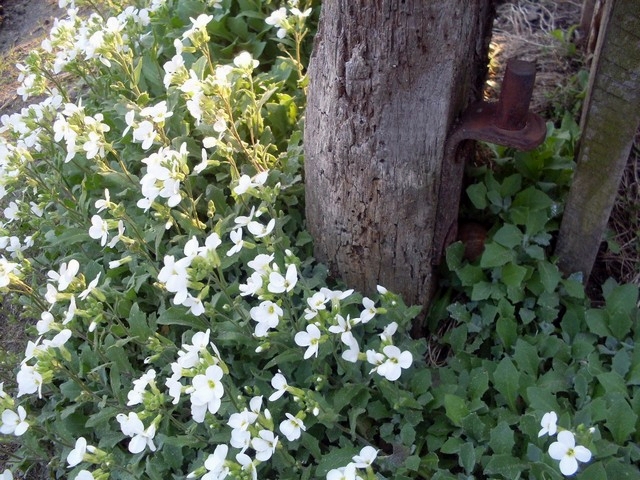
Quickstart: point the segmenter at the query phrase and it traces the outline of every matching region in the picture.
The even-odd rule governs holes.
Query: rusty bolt
[[[546,135],[546,123],[539,115],[529,111],[535,78],[536,63],[514,59],[510,59],[507,64],[503,80],[499,102],[486,102],[482,101],[471,105],[461,116],[459,121],[449,136],[447,143],[447,156],[453,159],[459,142],[469,139],[489,142],[522,150],[531,150],[542,143]]]

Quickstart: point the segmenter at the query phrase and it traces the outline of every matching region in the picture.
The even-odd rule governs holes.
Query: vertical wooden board
[[[640,6],[638,2],[626,0],[612,0],[607,6],[592,68],[588,93],[581,122],[582,135],[577,156],[577,165],[571,190],[562,221],[556,252],[559,257],[559,265],[565,273],[582,272],[586,278],[590,275],[618,190],[621,177],[627,162],[634,137],[640,124]]]

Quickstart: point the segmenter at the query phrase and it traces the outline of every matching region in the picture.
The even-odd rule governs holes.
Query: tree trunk
[[[640,13],[638,3],[625,0],[609,0],[604,11],[581,121],[582,134],[577,155],[577,164],[571,189],[563,217],[556,249],[560,267],[565,273],[582,272],[586,281],[590,274],[618,192],[619,183],[628,160],[631,147],[640,123],[640,31]]]
[[[439,263],[445,243],[455,235],[464,161],[445,158],[445,142],[451,124],[468,104],[480,97],[488,60],[487,54],[494,11],[492,0],[323,0],[319,30],[309,68],[310,80],[305,125],[306,210],[308,227],[315,240],[316,257],[327,264],[335,276],[366,293],[374,292],[378,283],[400,294],[407,303],[426,305],[435,285],[434,265]]]

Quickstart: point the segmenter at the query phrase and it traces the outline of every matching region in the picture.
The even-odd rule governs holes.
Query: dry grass
[[[515,58],[537,62],[536,82],[533,94],[531,109],[551,119],[562,100],[558,95],[567,95],[567,84],[576,73],[581,64],[581,56],[571,41],[574,33],[574,27],[580,20],[582,2],[578,0],[519,0],[501,4],[498,8],[498,14],[493,26],[493,36],[490,48],[490,78],[487,83],[486,96],[490,98],[496,98],[503,72],[504,66],[509,58]]]

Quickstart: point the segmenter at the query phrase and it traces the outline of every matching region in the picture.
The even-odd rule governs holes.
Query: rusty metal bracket
[[[514,59],[510,59],[507,64],[498,102],[478,102],[472,105],[463,113],[448,137],[446,145],[446,158],[454,158],[458,146],[461,141],[470,139],[489,142],[522,150],[530,150],[538,146],[544,141],[546,134],[546,123],[539,115],[529,111],[529,107],[532,95],[536,71],[536,63]]]

